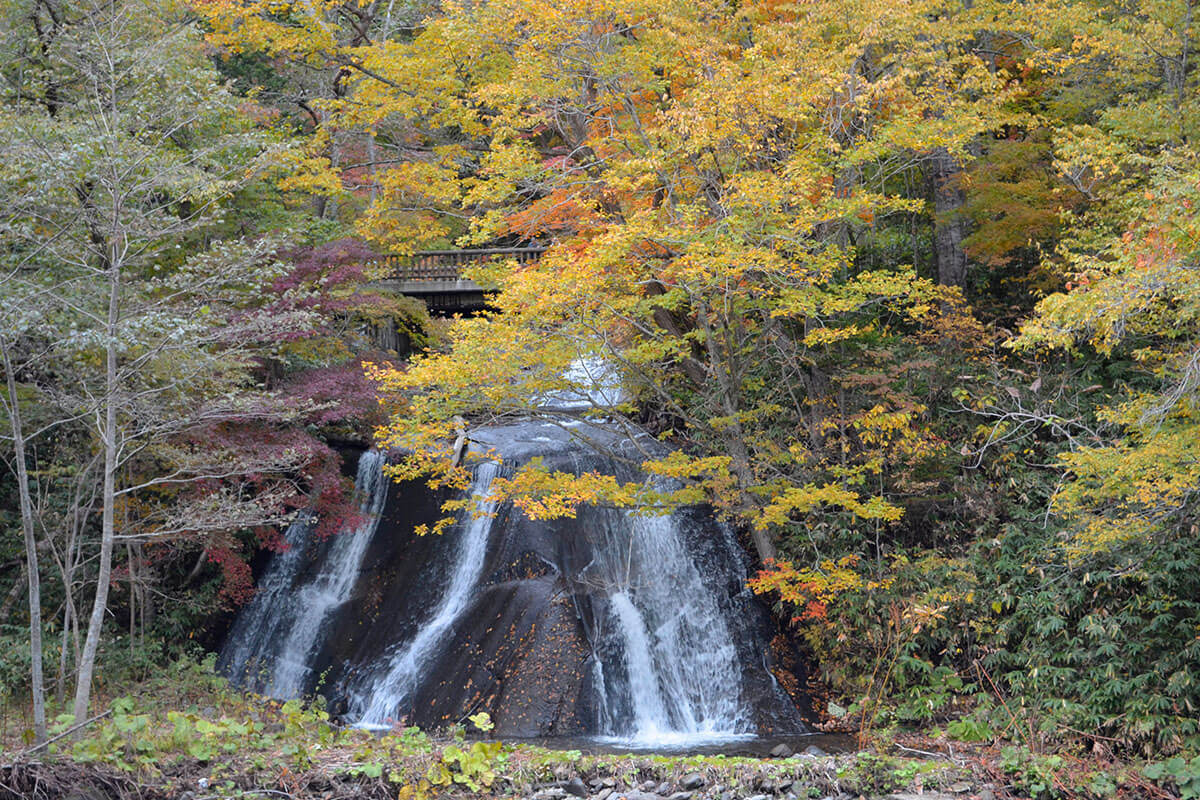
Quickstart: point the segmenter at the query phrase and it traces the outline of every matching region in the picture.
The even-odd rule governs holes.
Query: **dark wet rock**
[[[668,800],[691,800],[694,794],[692,791],[681,791],[671,794],[668,798]]]
[[[445,636],[445,643],[422,669],[422,678],[395,715],[403,724],[437,729],[481,710],[490,713],[498,737],[572,736],[601,732],[592,652],[610,655],[596,639],[608,607],[608,589],[583,578],[604,538],[591,533],[627,524],[625,513],[616,509],[582,507],[574,520],[534,521],[508,506],[502,506],[493,520],[479,582],[466,609]],[[319,689],[332,709],[347,709],[347,698],[374,679],[374,667],[401,642],[411,640],[431,611],[431,587],[444,585],[459,542],[456,530],[440,536],[416,536],[413,528],[439,520],[447,492],[430,492],[420,481],[390,485],[380,524],[368,546],[350,597],[323,625],[328,632],[309,663],[312,682],[325,675]],[[766,608],[744,585],[747,558],[706,509],[680,509],[682,542],[708,587],[717,596],[741,665],[741,694],[756,728],[763,734],[805,732],[797,710],[776,683],[763,656],[774,633]],[[643,478],[623,463],[584,449],[561,429],[524,423],[472,433],[504,454],[507,469],[538,455],[548,470],[611,472],[622,482]],[[330,545],[313,545],[301,573],[313,574]],[[608,693],[617,720],[628,712],[628,702]],[[620,437],[606,444],[616,451],[633,446]]]
[[[653,793],[657,787],[658,784],[654,781],[648,780],[639,785],[639,789],[643,792]]]
[[[606,788],[615,788],[617,785],[617,780],[611,777],[606,777],[601,779],[601,785]]]
[[[658,784],[654,791],[657,795],[666,796],[671,793],[671,784],[665,781]]]
[[[566,784],[564,788],[568,793],[577,797],[584,798],[588,796],[588,790],[586,786],[579,777],[572,777]]]
[[[686,791],[693,791],[702,788],[706,783],[704,776],[699,773],[694,772],[686,775],[681,779],[679,784],[681,788]]]
[[[790,757],[793,753],[792,749],[787,744],[781,743],[771,749],[769,756],[776,758],[785,758]]]
[[[607,800],[612,795],[614,790],[611,788],[600,788],[596,794],[592,796],[592,800]]]

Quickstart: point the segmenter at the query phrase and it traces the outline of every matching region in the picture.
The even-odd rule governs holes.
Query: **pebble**
[[[972,787],[969,783],[960,781],[952,784],[947,788],[951,793],[960,794],[965,793],[970,791]]]
[[[671,792],[671,785],[667,782],[660,782],[653,791],[657,794],[663,796],[668,796]]]
[[[634,790],[629,791],[615,792],[610,796],[610,800],[639,800],[663,800],[657,795],[646,792]]]
[[[803,755],[817,757],[826,756],[828,753],[816,745],[810,745],[803,750]]]
[[[602,788],[594,795],[592,800],[607,800],[613,792],[613,788]]]
[[[657,788],[657,784],[654,781],[648,780],[642,783],[639,788],[643,792],[653,792]]]
[[[694,794],[692,791],[681,791],[671,794],[668,798],[668,800],[691,800]]]
[[[579,777],[572,777],[565,785],[565,790],[570,794],[580,798],[586,798],[588,795],[588,789]]]
[[[551,787],[536,791],[532,796],[532,800],[562,800],[566,797],[567,793],[563,788],[557,787]]]
[[[704,786],[706,782],[704,777],[699,773],[689,773],[680,780],[680,786],[683,790],[692,791],[699,789]]]
[[[785,758],[790,757],[793,753],[792,749],[782,742],[773,748],[770,752],[769,755],[776,758]]]

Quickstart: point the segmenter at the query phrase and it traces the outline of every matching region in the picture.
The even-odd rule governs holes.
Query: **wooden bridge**
[[[477,284],[462,277],[463,268],[491,261],[513,259],[522,264],[536,262],[547,249],[544,245],[523,247],[420,251],[410,256],[388,256],[375,263],[385,267],[383,278],[376,282],[375,286],[422,299],[433,312],[449,312],[479,310],[485,306],[487,292]]]

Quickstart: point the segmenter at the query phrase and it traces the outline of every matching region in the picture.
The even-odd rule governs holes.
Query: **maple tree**
[[[661,432],[686,446],[645,468],[688,484],[677,500],[705,497],[749,526],[761,557],[771,556],[780,533],[819,509],[834,508],[862,521],[894,522],[902,512],[882,484],[940,447],[923,427],[924,403],[899,387],[912,379],[903,362],[970,329],[954,293],[903,269],[864,270],[858,241],[870,242],[879,220],[923,208],[923,201],[888,185],[894,175],[917,171],[934,150],[965,158],[970,139],[992,126],[1004,96],[1004,79],[977,53],[949,53],[941,44],[959,28],[881,4],[811,4],[802,9],[752,5],[735,12],[716,5],[609,2],[555,4],[508,2],[447,6],[410,38],[337,47],[317,19],[349,4],[328,4],[280,21],[261,3],[202,3],[220,45],[277,54],[320,53],[346,65],[346,97],[324,102],[332,130],[371,129],[411,156],[378,176],[379,196],[356,223],[362,236],[402,252],[461,232],[460,241],[547,240],[554,244],[538,265],[490,268],[482,278],[500,287],[495,313],[455,324],[447,352],[416,360],[404,373],[378,372],[380,386],[406,395],[382,441],[407,447],[411,468],[446,472],[455,418],[548,413],[536,398],[574,390],[569,364],[595,358],[634,394],[622,410],[631,420],[638,405],[659,408]],[[651,502],[643,493],[584,476],[552,475],[504,483],[511,491],[568,501]],[[311,176],[308,188],[341,187],[332,162]],[[854,19],[887,19],[892,25],[859,25]],[[977,100],[950,90],[978,86]]]

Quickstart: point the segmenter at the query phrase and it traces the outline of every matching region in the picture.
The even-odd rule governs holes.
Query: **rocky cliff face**
[[[308,680],[296,692],[319,691],[347,721],[380,725],[396,721],[430,728],[456,722],[477,711],[489,711],[502,737],[594,735],[645,741],[798,732],[804,729],[793,705],[772,678],[767,647],[770,624],[766,612],[745,587],[745,557],[727,530],[702,509],[684,509],[665,517],[639,518],[617,509],[583,507],[575,519],[536,522],[507,506],[487,510],[493,516],[465,520],[441,536],[416,537],[413,527],[438,517],[441,497],[418,485],[391,485],[377,525],[355,571],[349,596],[322,620],[321,632],[305,656]],[[630,441],[603,429],[573,430],[535,422],[473,432],[477,447],[496,450],[504,461],[476,470],[477,491],[496,474],[537,455],[553,470],[602,470],[626,481],[642,478],[622,457],[635,454]],[[304,615],[295,602],[279,602],[276,608],[245,609],[261,621],[240,619],[223,654],[223,665],[232,676],[260,689],[272,689],[270,676],[277,668],[268,644],[255,665],[236,664],[226,656],[258,631],[286,629],[272,614]],[[304,567],[291,570],[316,581],[332,545],[307,542]]]

